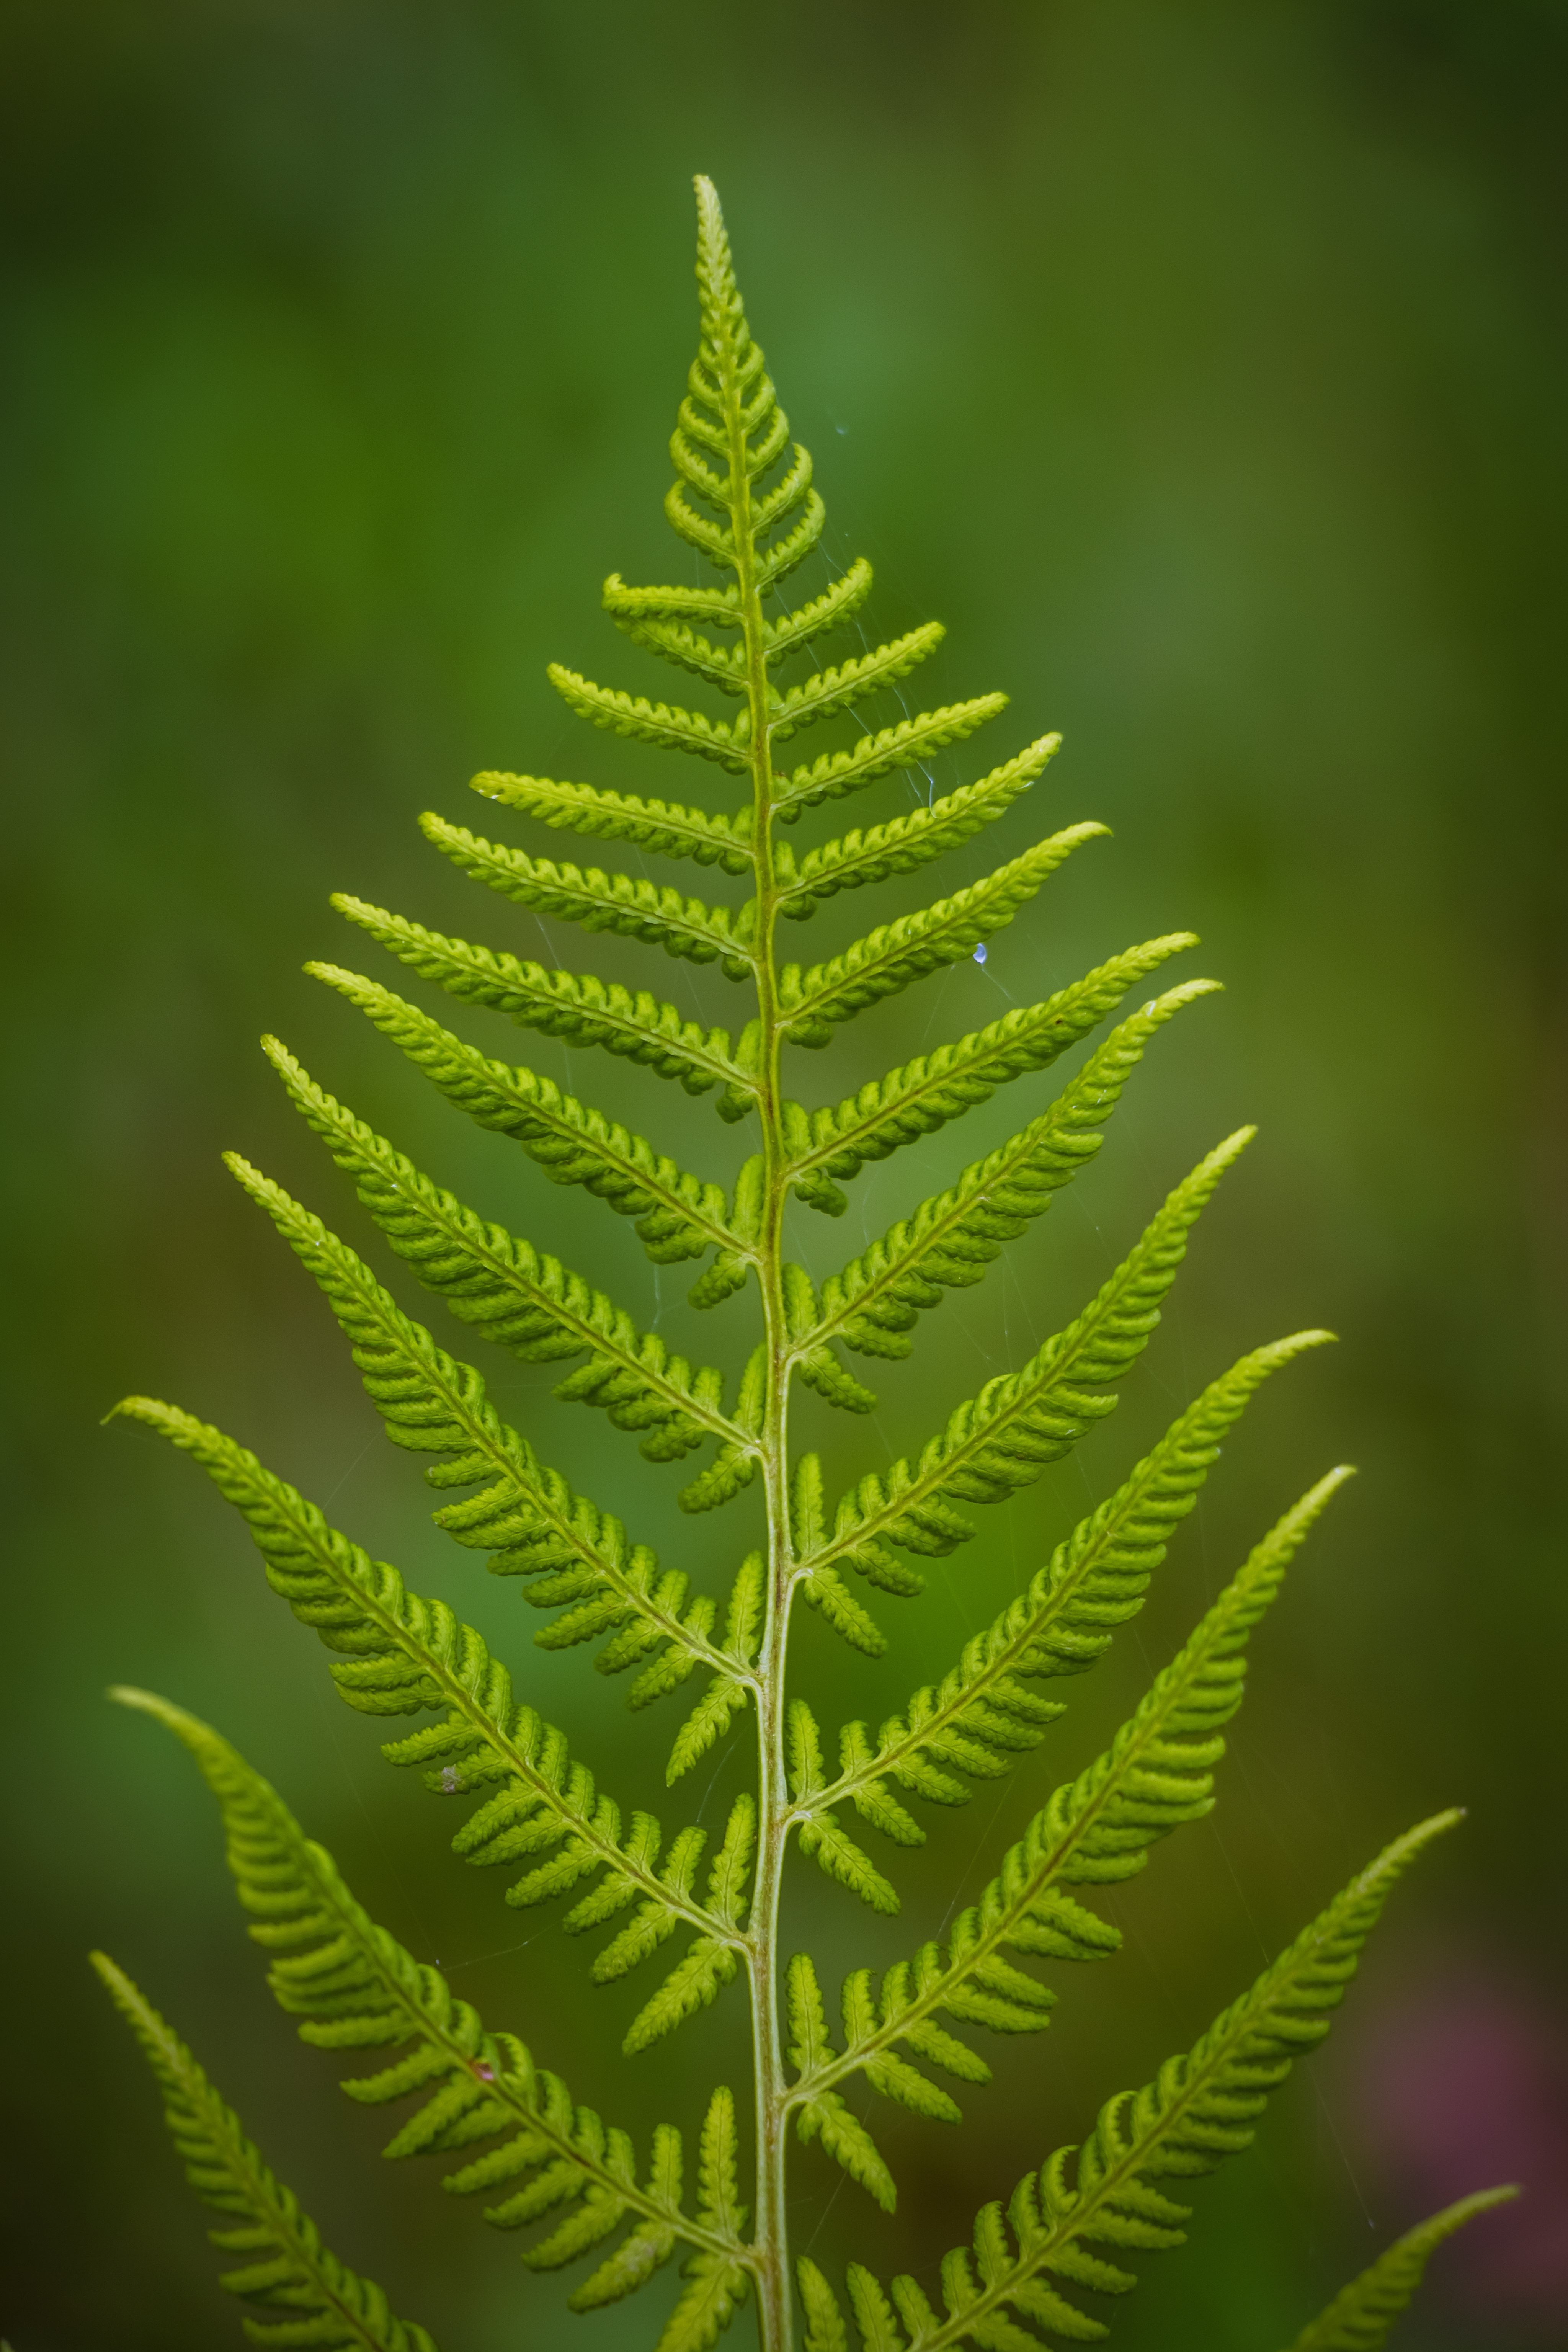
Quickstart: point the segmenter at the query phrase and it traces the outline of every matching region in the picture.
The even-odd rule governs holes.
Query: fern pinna
[[[145,1694],[121,1692],[186,1745],[218,1801],[239,1895],[305,2040],[370,2070],[344,2084],[352,2098],[405,2105],[388,2153],[437,2155],[535,2269],[579,2266],[568,2302],[583,2313],[639,2289],[677,2259],[680,2279],[658,2352],[700,2352],[750,2300],[764,2351],[988,2352],[1098,2339],[1131,2259],[1179,2242],[1189,2210],[1172,2192],[1250,2140],[1268,2094],[1326,2032],[1362,1946],[1405,1864],[1457,1817],[1441,1813],[1388,1845],[1208,2031],[1141,2089],[1111,2097],[1081,2145],[1043,2158],[923,2284],[859,2267],[837,2283],[788,2251],[786,2164],[792,2141],[813,2141],[889,2210],[897,2189],[863,2119],[868,2094],[953,2120],[950,2084],[983,2085],[986,2035],[1036,2032],[1049,2021],[1056,1963],[1110,1956],[1121,1940],[1093,1896],[1142,1869],[1152,1845],[1211,1805],[1226,1725],[1241,1703],[1249,1641],[1298,1548],[1347,1474],[1331,1472],[1265,1535],[1104,1753],[1053,1792],[994,1864],[977,1901],[879,1976],[857,1969],[831,2001],[811,1957],[779,1948],[781,1878],[791,1844],[852,1895],[896,1913],[887,1859],[924,1838],[921,1809],[960,1803],[1039,1744],[1062,1709],[1050,1686],[1084,1671],[1139,1608],[1223,1441],[1262,1383],[1327,1336],[1310,1330],[1255,1349],[1210,1384],[941,1678],[878,1728],[845,1724],[833,1743],[787,1676],[791,1612],[798,1601],[870,1656],[887,1640],[874,1597],[920,1591],[915,1563],[974,1533],[974,1507],[1003,1501],[1064,1456],[1113,1404],[1159,1319],[1194,1223],[1249,1139],[1224,1139],[1171,1192],[1100,1292],[1021,1368],[991,1380],[910,1455],[834,1495],[816,1455],[792,1452],[788,1407],[796,1380],[852,1413],[875,1402],[847,1359],[909,1355],[920,1316],[976,1281],[1097,1151],[1118,1098],[1156,1032],[1213,984],[1190,979],[1121,1013],[1150,976],[1194,942],[1175,933],[1127,950],[1040,1003],[1013,1010],[835,1103],[804,1107],[793,1052],[975,950],[1101,826],[1079,823],[817,963],[784,960],[782,925],[829,898],[915,872],[998,819],[1040,776],[1058,748],[1044,736],[973,783],[800,851],[789,837],[807,814],[973,736],[1005,706],[991,693],[879,726],[860,707],[909,676],[940,641],[936,624],[825,667],[822,650],[863,605],[871,572],[858,560],[808,601],[788,606],[784,583],[816,549],[825,525],[807,454],[794,444],[742,310],[713,189],[698,181],[700,344],[671,445],[677,476],[665,511],[716,585],[605,588],[605,608],[630,641],[727,697],[727,717],[643,698],[556,667],[550,673],[573,712],[623,737],[697,756],[750,795],[722,811],[587,785],[487,773],[475,781],[500,815],[734,877],[750,894],[738,906],[496,840],[436,815],[423,821],[447,857],[504,899],[589,931],[605,930],[714,964],[742,992],[731,1027],[706,1027],[652,993],[446,936],[349,896],[341,911],[418,981],[574,1046],[598,1045],[749,1120],[755,1149],[727,1192],[547,1078],[489,1056],[384,982],[333,964],[312,966],[480,1125],[511,1137],[555,1182],[584,1186],[634,1227],[655,1265],[706,1259],[689,1296],[702,1307],[747,1290],[761,1337],[736,1376],[693,1362],[532,1242],[475,1215],[340,1103],[281,1045],[268,1041],[281,1082],[410,1273],[484,1339],[529,1362],[560,1361],[558,1396],[600,1408],[656,1464],[696,1455],[679,1499],[693,1513],[760,1488],[765,1542],[739,1559],[722,1594],[696,1591],[542,1460],[493,1408],[479,1370],[449,1354],[349,1246],[245,1160],[233,1172],[299,1254],[329,1303],[394,1444],[426,1456],[437,1516],[458,1541],[558,1614],[534,1637],[549,1647],[597,1643],[635,1707],[679,1693],[668,1785],[720,1740],[745,1727],[755,1738],[755,1784],[736,1798],[713,1848],[605,1791],[478,1633],[348,1537],[218,1430],[170,1405],[130,1399],[121,1409],[192,1455],[247,1517],[273,1587],[329,1651],[342,1696],[363,1714],[433,1718],[383,1751],[434,1790],[478,1800],[454,1840],[460,1855],[510,1873],[514,1906],[561,1902],[563,1926],[595,1938],[590,1973],[601,1984],[644,1969],[651,1987],[625,2036],[631,2054],[683,2025],[738,1980],[752,2006],[752,2113],[714,2087],[693,2156],[663,2125],[635,2148],[512,2034],[491,2028],[369,1917],[275,1791],[214,1730]],[[224,2283],[268,2316],[246,2320],[254,2341],[404,2349],[430,2344],[329,2252],[176,2037],[112,1962],[97,1963],[159,2074],[179,2151],[199,2192],[233,2223],[216,2241],[247,2258]],[[830,1217],[847,1183],[1121,1017],[1050,1104],[819,1286],[784,1255],[791,1196]],[[1505,2191],[1487,2192],[1415,2231],[1348,2289],[1299,2340],[1316,2352],[1380,2344],[1442,2234]],[[813,725],[857,713],[855,740],[812,757],[785,750]]]

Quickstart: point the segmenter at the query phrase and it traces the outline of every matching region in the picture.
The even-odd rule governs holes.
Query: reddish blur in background
[[[1118,837],[1084,850],[982,966],[914,992],[802,1071],[809,1101],[1028,1000],[1133,940],[1190,924],[1226,988],[1161,1038],[1099,1161],[981,1288],[930,1318],[868,1425],[806,1410],[837,1475],[915,1444],[959,1399],[1069,1315],[1166,1190],[1218,1136],[1257,1118],[1260,1137],[1203,1225],[1166,1323],[1121,1406],[1084,1448],[942,1564],[921,1603],[888,1602],[889,1659],[863,1672],[814,1622],[802,1682],[832,1721],[878,1717],[939,1673],[1137,1449],[1243,1349],[1307,1323],[1342,1339],[1260,1398],[1159,1581],[1046,1747],[901,1866],[907,1914],[886,1923],[809,1872],[792,1885],[791,1934],[829,1977],[933,1933],[1056,1780],[1080,1768],[1278,1513],[1331,1462],[1360,1464],[1259,1641],[1218,1805],[1115,1905],[1128,1948],[1112,1966],[1070,1977],[1052,2032],[999,2062],[954,2132],[882,2106],[876,2122],[904,2189],[889,2221],[805,2150],[796,2165],[803,2244],[926,2275],[973,2210],[1185,2042],[1341,1882],[1405,1823],[1452,1801],[1470,1809],[1396,1901],[1341,2032],[1273,2108],[1257,2150],[1198,2190],[1189,2248],[1153,2259],[1115,2318],[1124,2352],[1269,2352],[1404,2225],[1500,2177],[1528,2199],[1445,2252],[1400,2341],[1522,2352],[1568,2342],[1568,2137],[1562,1998],[1565,1257],[1562,784],[1564,10],[1513,0],[1280,0],[1280,5],[606,5],[606,0],[14,0],[0,23],[5,251],[10,2098],[5,2330],[16,2352],[191,2352],[239,2339],[135,2056],[81,1956],[102,1944],[186,2032],[334,2243],[451,2347],[578,2342],[628,2352],[651,2336],[643,2303],[575,2322],[427,2172],[379,2164],[384,2121],[350,2109],[259,1981],[204,1793],[170,1742],[100,1701],[111,1680],[164,1690],[219,1725],[275,1780],[377,1915],[597,2105],[690,2125],[707,2084],[747,2064],[738,1998],[624,2068],[615,2054],[637,1985],[595,1991],[580,1948],[445,1853],[452,1819],[383,1766],[237,1526],[190,1465],[99,1416],[132,1388],[217,1420],[331,1513],[476,1620],[613,1788],[655,1781],[672,1725],[624,1713],[580,1655],[528,1646],[537,1619],[431,1528],[416,1467],[383,1441],[317,1296],[217,1164],[236,1145],[386,1263],[252,1041],[272,1028],[426,1167],[590,1269],[666,1334],[738,1361],[740,1303],[702,1325],[597,1205],[464,1127],[347,1008],[299,974],[310,955],[379,968],[325,905],[343,887],[427,921],[540,954],[543,927],[476,894],[419,840],[415,815],[463,815],[485,765],[699,796],[711,772],[679,777],[568,718],[542,680],[547,658],[655,693],[669,681],[618,640],[596,607],[601,578],[669,577],[665,444],[694,340],[689,174],[717,177],[757,328],[799,434],[816,451],[830,531],[821,566],[871,558],[879,635],[936,614],[931,699],[1005,686],[1014,704],[987,740],[942,761],[941,787],[1058,725],[1067,747],[1005,838],[1093,815]],[[751,1506],[691,1524],[671,1501],[676,1477],[554,1402],[548,1368],[488,1370],[507,1409],[555,1462],[715,1586]],[[1029,1083],[864,1178],[840,1225],[798,1219],[797,1247],[824,1274],[1049,1098]],[[569,1055],[479,1019],[468,1034],[531,1061],[722,1178],[744,1139],[673,1093],[604,1057]],[[553,940],[566,962],[636,975],[719,1018],[725,984],[623,944]],[[680,1792],[678,1816],[720,1819],[743,1742]],[[862,928],[861,909],[828,908],[808,944],[823,954]]]

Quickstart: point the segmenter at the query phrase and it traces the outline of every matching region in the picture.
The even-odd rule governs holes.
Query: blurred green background
[[[143,1682],[234,1736],[337,1854],[372,1908],[612,2116],[696,2121],[706,2084],[746,2059],[734,1995],[699,2024],[624,2069],[615,2051],[641,1981],[590,1994],[585,1953],[443,1855],[451,1826],[330,1694],[321,1653],[267,1590],[241,1528],[189,1465],[99,1416],[131,1389],[173,1397],[250,1445],[486,1631],[620,1793],[658,1778],[674,1708],[629,1718],[582,1655],[535,1653],[524,1605],[430,1528],[417,1472],[379,1433],[320,1299],[221,1169],[234,1144],[371,1249],[363,1219],[297,1125],[252,1043],[276,1027],[310,1067],[465,1196],[588,1266],[658,1328],[738,1361],[742,1302],[700,1324],[606,1213],[463,1125],[354,1014],[299,974],[312,953],[394,977],[326,908],[346,887],[449,929],[543,953],[542,926],[477,893],[420,842],[415,814],[474,812],[465,780],[484,765],[699,795],[718,778],[591,735],[542,677],[548,657],[643,691],[669,690],[596,611],[612,568],[633,579],[686,575],[660,516],[665,442],[694,340],[689,174],[710,172],[724,196],[755,323],[831,521],[803,590],[862,551],[879,571],[879,635],[937,614],[948,646],[918,683],[923,702],[1006,686],[1015,707],[978,746],[933,767],[941,789],[1062,727],[1068,746],[1004,841],[1089,814],[1118,837],[1086,848],[983,969],[968,964],[856,1024],[799,1090],[821,1101],[1131,941],[1190,923],[1226,989],[1157,1044],[1098,1163],[982,1288],[942,1308],[910,1367],[889,1367],[869,1423],[804,1415],[842,1475],[916,1444],[951,1405],[1073,1311],[1198,1154],[1246,1118],[1263,1134],[1203,1225],[1167,1321],[1120,1411],[1082,1451],[939,1566],[924,1601],[881,1603],[890,1657],[863,1670],[809,1622],[800,1666],[828,1722],[886,1710],[939,1673],[1141,1445],[1243,1349],[1307,1322],[1343,1343],[1279,1381],[1252,1411],[1147,1611],[1047,1744],[904,1873],[906,1916],[877,1921],[810,1872],[791,1891],[823,1972],[887,1961],[937,1927],[1059,1776],[1080,1767],[1247,1546],[1331,1462],[1363,1474],[1306,1555],[1258,1647],[1255,1679],[1210,1822],[1184,1832],[1116,1903],[1126,1954],[1070,1982],[1042,2042],[990,2045],[1000,2076],[959,2132],[879,2104],[872,2120],[905,2188],[887,2221],[814,2151],[797,2161],[801,2243],[836,2267],[847,2253],[929,2280],[981,2200],[1087,2127],[1097,2104],[1200,2029],[1389,1833],[1460,1801],[1471,1819],[1399,1899],[1342,2030],[1279,2100],[1256,2153],[1200,2189],[1190,2249],[1152,2261],[1115,2339],[1130,2351],[1268,2352],[1399,2226],[1459,2191],[1523,2178],[1530,2206],[1443,2258],[1402,2342],[1418,2347],[1557,2345],[1568,2336],[1568,2074],[1557,2008],[1563,1934],[1563,1340],[1565,1298],[1561,838],[1564,10],[1523,0],[1301,0],[1300,5],[802,1],[787,10],[599,0],[13,0],[0,19],[5,252],[10,2008],[6,2331],[17,2352],[181,2352],[239,2338],[139,2062],[81,1955],[100,1942],[191,2039],[350,2262],[452,2347],[650,2342],[661,2286],[584,2322],[431,2170],[380,2167],[380,2119],[351,2109],[269,2004],[231,1897],[205,1791],[150,1723],[102,1703],[111,1680]],[[560,1466],[700,1578],[717,1584],[752,1505],[684,1522],[673,1489],[596,1419],[552,1402],[548,1374],[488,1361],[498,1395]],[[689,1164],[722,1176],[747,1147],[703,1106],[622,1065],[455,1015],[468,1034],[567,1078]],[[1049,1098],[1047,1078],[862,1179],[839,1225],[797,1217],[796,1246],[825,1273]],[[557,934],[547,950],[730,1010],[724,982],[627,947]],[[663,1801],[665,1819],[721,1820],[744,1748]],[[801,944],[827,953],[899,902],[833,907]],[[908,784],[816,823],[817,835],[907,804]]]

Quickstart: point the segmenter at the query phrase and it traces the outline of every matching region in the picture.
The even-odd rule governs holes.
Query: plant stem
[[[781,1031],[773,956],[779,897],[774,872],[770,702],[761,596],[757,585],[743,404],[731,321],[725,318],[718,357],[729,444],[731,525],[737,551],[751,732],[756,915],[754,945],[759,1045],[757,1086],[765,1178],[765,1206],[757,1262],[763,1305],[767,1370],[762,1454],[767,1527],[768,1587],[758,1696],[759,1839],[750,1937],[757,2163],[754,2239],[761,2352],[788,2352],[793,2339],[785,2199],[786,2087],[779,2017],[778,1918],[790,1801],[784,1762],[784,1689],[789,1608],[794,1569],[789,1515],[787,1444],[789,1339],[783,1288],[782,1249],[787,1158],[782,1126],[780,1093]]]

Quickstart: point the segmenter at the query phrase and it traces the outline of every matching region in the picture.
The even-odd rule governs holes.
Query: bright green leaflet
[[[982,2087],[991,2069],[968,2035],[1038,2032],[1058,1989],[1021,1963],[1108,1958],[1121,1941],[1091,1895],[1142,1870],[1160,1838],[1208,1811],[1251,1640],[1301,1542],[1347,1474],[1322,1477],[1258,1544],[1102,1756],[1049,1795],[967,1911],[880,1978],[852,1971],[833,2025],[814,1961],[779,1948],[780,1892],[790,1846],[877,1911],[898,1912],[898,1889],[857,1832],[908,1846],[927,1834],[911,1803],[952,1805],[1031,1754],[1064,1707],[1046,1686],[1090,1667],[1142,1601],[1230,1430],[1261,1384],[1329,1335],[1312,1330],[1256,1348],[1212,1383],[935,1684],[880,1727],[846,1724],[832,1764],[810,1704],[787,1684],[791,1612],[800,1601],[869,1655],[889,1637],[863,1593],[918,1594],[920,1559],[950,1551],[1105,1417],[1154,1330],[1196,1222],[1252,1131],[1225,1139],[1171,1192],[1097,1295],[1021,1368],[992,1380],[910,1455],[830,1496],[817,1455],[791,1451],[795,1382],[854,1413],[876,1400],[843,1356],[902,1358],[949,1290],[976,1284],[1097,1152],[1123,1090],[1164,1025],[1214,985],[1190,979],[1128,1011],[1127,998],[1194,939],[1168,934],[815,1110],[795,1100],[794,1053],[982,947],[1100,826],[1074,823],[816,963],[784,960],[778,924],[938,860],[1001,819],[1042,776],[1059,742],[1048,734],[964,786],[798,851],[779,828],[964,742],[1005,707],[995,693],[894,719],[881,701],[940,642],[936,624],[825,665],[818,647],[858,616],[872,582],[860,560],[793,609],[781,592],[821,541],[825,510],[744,319],[715,191],[698,180],[700,344],[679,414],[667,517],[716,584],[605,588],[605,607],[630,640],[729,698],[721,718],[551,670],[566,705],[595,727],[709,762],[745,793],[726,808],[487,772],[475,790],[539,827],[713,871],[744,894],[710,903],[663,881],[549,856],[430,814],[425,834],[468,877],[535,913],[717,966],[740,992],[731,1027],[705,1026],[655,993],[445,936],[350,896],[334,903],[419,981],[545,1034],[633,1060],[749,1125],[751,1152],[727,1190],[539,1073],[499,1060],[374,977],[315,964],[460,1109],[626,1218],[656,1265],[699,1260],[694,1305],[745,1293],[758,1336],[742,1364],[694,1364],[549,1250],[474,1214],[268,1040],[282,1083],[410,1274],[485,1342],[564,1370],[556,1395],[601,1409],[657,1465],[689,1457],[681,1504],[700,1512],[759,1488],[767,1537],[709,1594],[566,1483],[493,1408],[479,1369],[448,1353],[320,1219],[242,1159],[229,1165],[319,1284],[394,1444],[426,1456],[440,1526],[552,1614],[536,1641],[586,1645],[638,1708],[681,1690],[682,1721],[647,1786],[663,1796],[721,1739],[754,1738],[756,1772],[715,1837],[605,1790],[469,1625],[369,1555],[235,1440],[177,1407],[137,1397],[121,1410],[191,1455],[248,1521],[272,1587],[326,1646],[339,1695],[369,1716],[436,1716],[384,1748],[437,1793],[477,1798],[452,1843],[470,1864],[507,1866],[509,1904],[566,1903],[566,1931],[595,1937],[594,1979],[652,1971],[623,2045],[628,2058],[725,1997],[751,2004],[750,2119],[729,2084],[710,2090],[690,2172],[679,2130],[660,2124],[644,2153],[375,1926],[270,1786],[212,1729],[150,1694],[117,1693],[184,1741],[219,1802],[235,1879],[279,2003],[318,2047],[396,2053],[342,2087],[361,2103],[415,2102],[386,2152],[449,2158],[448,2189],[479,2196],[534,2269],[585,2266],[567,2298],[581,2312],[635,2293],[679,2255],[680,2280],[658,2352],[702,2352],[750,2301],[763,2351],[930,2352],[963,2343],[994,2352],[1105,2333],[1078,2298],[1131,2287],[1125,2253],[1176,2244],[1189,2212],[1154,2182],[1194,2176],[1247,2143],[1268,2094],[1322,2034],[1394,1881],[1449,1814],[1396,1839],[1197,2043],[980,2217],[928,2286],[852,2264],[839,2286],[789,2250],[786,2170],[792,2142],[815,2142],[888,2210],[898,2184],[844,2084],[951,2122],[960,2109],[936,2074]],[[281,2315],[245,2323],[257,2342],[434,2348],[321,2243],[178,2039],[119,1969],[94,1962],[149,2054],[192,2185],[241,2225],[216,2240],[258,2257],[224,2284]],[[856,1174],[1058,1059],[1115,1017],[1059,1095],[818,1287],[784,1252],[786,1202],[837,1215]],[[1401,2240],[1301,2336],[1296,2352],[1353,2352],[1380,2344],[1440,2238],[1509,2191],[1481,2191]],[[836,716],[852,726],[837,747],[781,757],[795,737]]]

